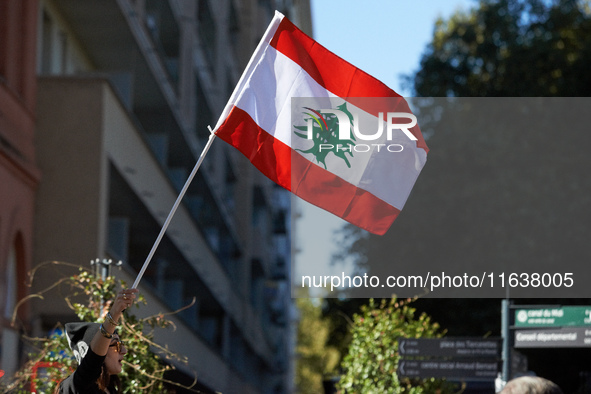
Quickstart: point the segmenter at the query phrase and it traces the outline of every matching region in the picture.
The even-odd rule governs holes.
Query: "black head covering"
[[[74,323],[66,323],[65,327],[68,343],[79,365],[83,359],[89,350],[91,341],[100,328],[100,323],[79,322]]]

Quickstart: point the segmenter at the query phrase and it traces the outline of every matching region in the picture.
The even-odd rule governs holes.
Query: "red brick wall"
[[[31,267],[34,205],[36,187],[41,177],[35,163],[34,147],[36,87],[36,77],[35,68],[36,48],[37,0],[0,0],[0,101],[0,291],[5,288],[5,269],[10,249],[16,250],[19,299],[27,293],[24,284],[26,273]],[[0,316],[4,316],[4,303],[0,303]],[[0,300],[5,299],[1,293]],[[0,327],[6,325],[4,320]]]

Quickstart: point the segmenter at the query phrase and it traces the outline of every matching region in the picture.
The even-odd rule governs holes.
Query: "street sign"
[[[401,338],[399,341],[399,354],[403,357],[425,356],[438,357],[486,357],[499,358],[501,354],[501,343],[500,338]]]
[[[554,308],[537,308],[515,309],[515,327],[549,327],[572,326],[587,326],[591,327],[591,306],[566,306]]]
[[[579,327],[568,327],[560,329],[524,329],[515,331],[514,344],[514,348],[572,348],[591,347],[591,328]]]
[[[400,360],[397,372],[399,376],[414,378],[436,378],[459,379],[482,380],[495,380],[499,371],[499,361],[488,359],[472,359],[462,358],[460,359],[450,359],[410,360],[404,359]]]

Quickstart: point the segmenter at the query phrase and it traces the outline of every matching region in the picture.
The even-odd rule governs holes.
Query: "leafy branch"
[[[176,331],[176,325],[166,317],[174,315],[194,305],[195,298],[191,303],[173,312],[161,313],[142,318],[125,312],[122,321],[120,332],[128,348],[133,350],[126,355],[121,376],[123,383],[123,393],[167,393],[167,386],[175,386],[198,393],[194,387],[198,381],[196,377],[190,386],[182,385],[165,378],[165,373],[174,369],[173,365],[165,360],[188,366],[188,358],[175,353],[154,341],[155,330],[171,328]],[[0,384],[0,392],[30,393],[32,388],[36,388],[37,392],[53,392],[59,383],[75,370],[76,362],[69,349],[63,326],[60,322],[46,338],[29,337],[23,333],[22,338],[32,349],[28,360],[14,375],[9,383]],[[12,327],[25,326],[18,323],[18,311],[26,302],[36,299],[45,300],[45,294],[52,290],[67,286],[68,290],[65,302],[81,321],[95,322],[104,320],[111,303],[115,296],[117,289],[126,287],[125,283],[110,276],[103,280],[82,267],[62,262],[52,261],[38,266],[29,273],[28,287],[32,285],[40,269],[49,266],[77,267],[78,271],[75,275],[61,278],[54,283],[36,293],[28,295],[17,303],[12,319]],[[144,296],[140,295],[136,307],[147,304]],[[43,377],[38,376],[38,368],[43,368]]]

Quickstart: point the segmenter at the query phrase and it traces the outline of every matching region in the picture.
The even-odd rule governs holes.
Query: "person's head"
[[[78,323],[67,323],[65,326],[68,343],[79,365],[88,351],[91,342],[94,337],[100,330],[100,323],[93,323],[82,322]],[[102,372],[98,382],[99,387],[103,389],[111,384],[120,385],[120,381],[116,375],[120,373],[122,369],[122,361],[128,350],[121,341],[119,335],[116,331],[114,334],[102,367]]]
[[[119,333],[114,333],[104,363],[106,371],[109,375],[116,375],[120,373],[122,369],[122,361],[124,356],[127,352],[127,349],[123,341],[122,342],[118,334]]]
[[[501,394],[563,394],[562,390],[554,383],[544,378],[532,376],[525,376],[516,378],[508,382],[501,392]]]

